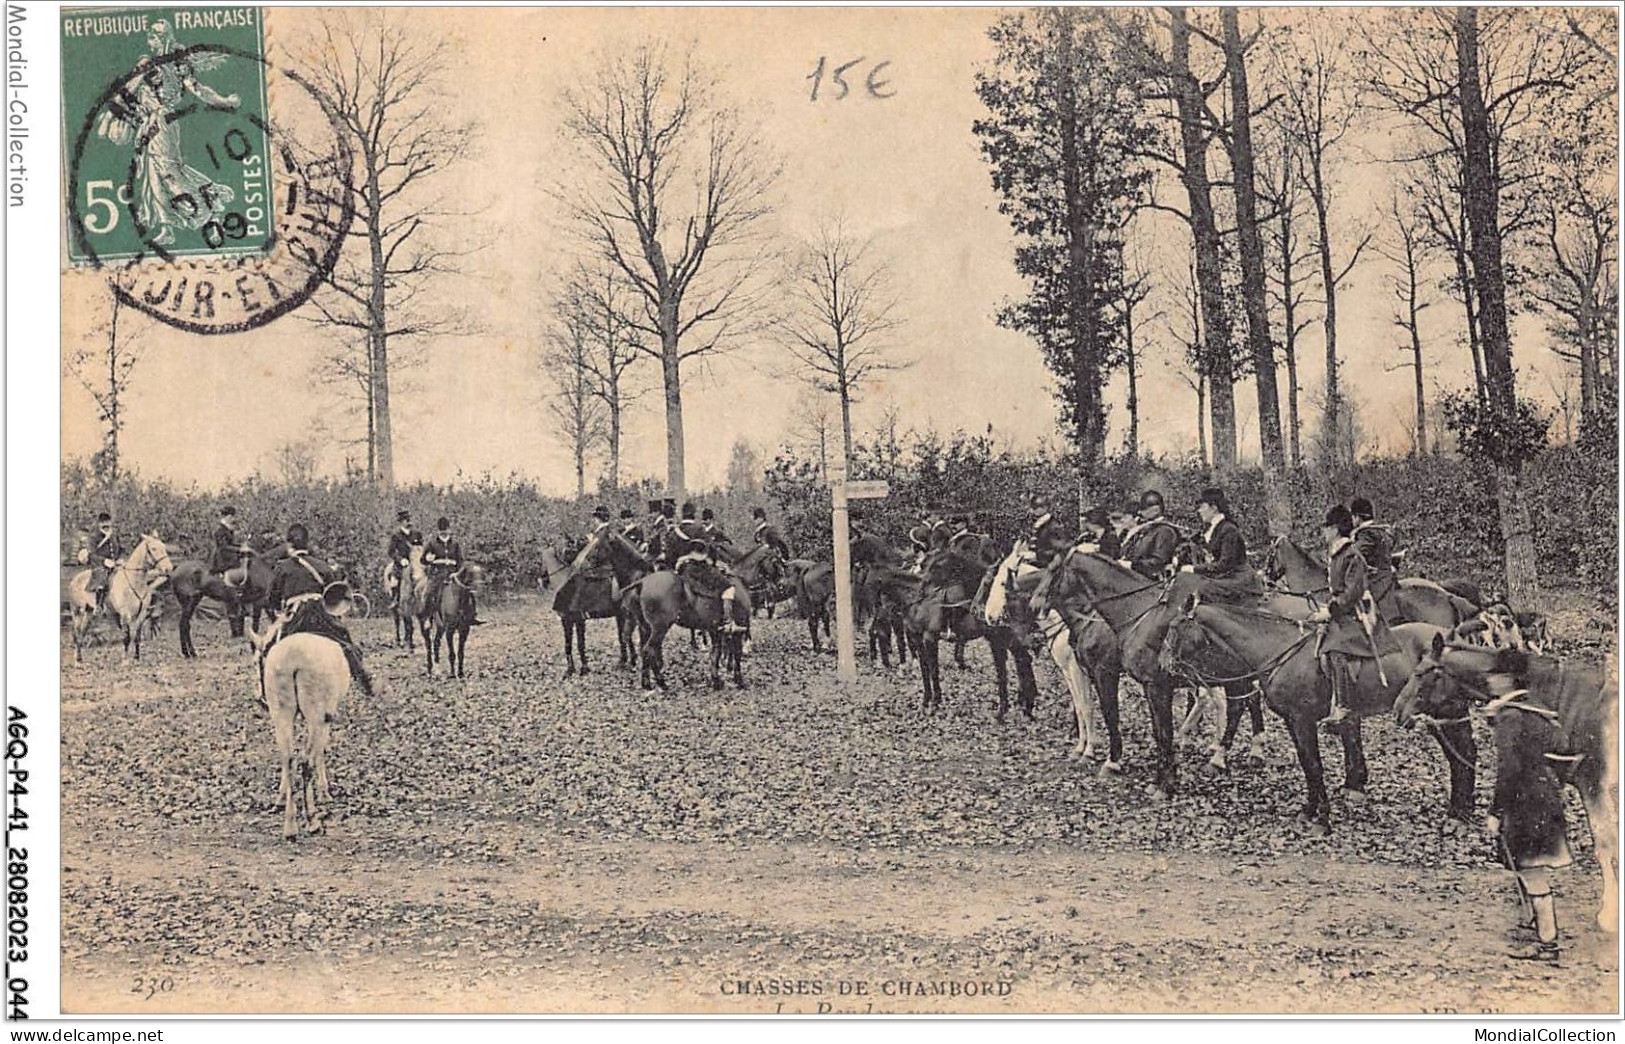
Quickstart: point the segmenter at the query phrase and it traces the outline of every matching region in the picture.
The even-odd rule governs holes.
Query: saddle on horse
[[[262,663],[265,654],[281,638],[298,633],[309,633],[330,639],[340,646],[348,663],[352,677],[363,694],[369,697],[373,695],[371,679],[364,666],[361,653],[348,631],[326,607],[321,594],[304,594],[289,599],[283,610],[271,623],[267,639],[259,650],[259,658]]]
[[[751,612],[750,592],[739,578],[727,567],[715,564],[703,558],[696,558],[680,561],[675,571],[683,583],[690,598],[696,602],[703,599],[720,600],[726,624],[742,629],[748,628]]]

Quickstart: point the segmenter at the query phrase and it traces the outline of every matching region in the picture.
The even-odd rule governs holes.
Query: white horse
[[[284,839],[297,839],[299,832],[298,810],[302,804],[309,833],[322,834],[331,796],[326,760],[331,724],[351,681],[350,667],[339,644],[319,634],[299,633],[280,638],[265,648],[281,625],[279,619],[268,625],[263,633],[248,632],[259,662],[261,695],[272,719],[280,766],[280,797],[284,810],[282,832]],[[301,717],[306,725],[305,744],[295,754],[296,722]],[[293,781],[296,771],[301,782],[296,792]]]
[[[174,569],[167,549],[156,533],[146,533],[130,554],[111,572],[104,608],[117,618],[123,631],[124,660],[129,660],[133,639],[135,660],[139,660],[143,626],[152,609],[152,596]],[[91,569],[85,569],[74,575],[69,583],[68,598],[72,616],[72,631],[77,662],[82,662],[82,650],[97,611],[96,597],[90,590]]]
[[[1047,648],[1072,698],[1078,729],[1078,740],[1071,754],[1087,759],[1092,758],[1096,750],[1095,715],[1097,700],[1092,685],[1074,653],[1069,629],[1058,612],[1051,609],[1036,621],[1043,634]],[[1016,578],[1036,571],[1036,567],[1022,558],[1027,549],[1025,541],[1018,541],[1014,549],[999,566],[990,588],[984,614],[988,622],[996,625],[1002,622],[1008,609],[1008,593]]]

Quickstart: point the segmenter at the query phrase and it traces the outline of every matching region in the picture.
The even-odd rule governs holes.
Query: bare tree
[[[1208,392],[1207,374],[1201,363],[1204,346],[1202,326],[1202,302],[1194,262],[1188,267],[1178,311],[1182,319],[1182,329],[1177,329],[1169,322],[1168,327],[1174,344],[1178,345],[1180,350],[1175,358],[1164,360],[1164,364],[1196,394],[1196,416],[1199,459],[1203,467],[1208,467],[1210,460],[1207,432]]]
[[[1302,467],[1301,379],[1299,373],[1298,340],[1314,320],[1307,309],[1320,301],[1309,294],[1308,269],[1318,255],[1306,242],[1303,230],[1305,197],[1302,187],[1301,162],[1294,139],[1277,131],[1272,140],[1259,157],[1260,193],[1273,215],[1266,240],[1271,265],[1268,271],[1272,303],[1282,316],[1280,344],[1287,373],[1288,443],[1292,466]]]
[[[760,322],[763,250],[758,234],[779,172],[767,149],[738,112],[719,100],[715,83],[687,57],[672,62],[662,44],[645,42],[624,53],[601,54],[583,86],[563,92],[564,129],[581,162],[573,179],[555,188],[578,234],[595,255],[624,274],[642,305],[630,315],[634,328],[651,339],[643,350],[660,362],[665,399],[668,485],[678,495],[686,487],[681,372],[683,362],[727,351]]]
[[[1391,201],[1388,215],[1395,234],[1395,241],[1388,247],[1379,249],[1388,260],[1398,266],[1398,271],[1388,276],[1388,287],[1394,299],[1394,325],[1405,331],[1407,340],[1398,350],[1411,356],[1404,366],[1413,369],[1415,402],[1413,443],[1417,453],[1428,453],[1426,400],[1423,349],[1419,326],[1420,314],[1434,303],[1426,297],[1426,286],[1421,273],[1424,249],[1423,238],[1425,232],[1419,219],[1402,205],[1396,197]]]
[[[592,352],[591,329],[578,300],[565,294],[554,300],[551,319],[540,357],[540,365],[554,392],[547,401],[547,409],[570,450],[575,474],[577,500],[585,496],[588,455],[605,440],[607,433],[605,407],[595,391],[595,381],[589,362]]]
[[[1213,419],[1212,459],[1222,469],[1235,464],[1237,439],[1234,391],[1237,369],[1223,277],[1224,254],[1214,202],[1215,183],[1209,168],[1210,149],[1225,125],[1211,109],[1211,98],[1225,82],[1222,67],[1204,76],[1192,57],[1192,42],[1200,36],[1212,40],[1212,33],[1199,33],[1185,8],[1171,7],[1165,10],[1169,44],[1166,55],[1150,42],[1141,19],[1129,16],[1115,22],[1127,54],[1137,63],[1142,74],[1160,86],[1146,95],[1149,99],[1166,103],[1179,132],[1178,156],[1149,147],[1142,154],[1176,173],[1184,190],[1188,210],[1153,201],[1149,207],[1176,214],[1192,232],[1203,341],[1194,362],[1202,372]]]
[[[1126,377],[1126,405],[1129,418],[1129,426],[1125,443],[1125,452],[1130,456],[1139,456],[1140,402],[1138,383],[1145,349],[1144,332],[1150,321],[1160,317],[1162,313],[1146,316],[1142,307],[1151,295],[1150,275],[1142,270],[1135,270],[1126,281],[1116,305],[1123,332],[1124,366]]]
[[[808,389],[797,401],[792,413],[792,425],[788,433],[796,450],[813,455],[818,462],[820,477],[827,480],[829,451],[836,424],[835,412],[827,395]]]
[[[477,127],[447,111],[446,79],[455,56],[451,43],[391,20],[388,12],[324,14],[318,28],[296,53],[296,65],[320,99],[330,119],[343,129],[356,164],[351,203],[356,217],[350,235],[363,249],[345,252],[327,280],[327,292],[313,298],[322,324],[365,336],[366,367],[351,366],[344,378],[364,381],[368,398],[376,478],[387,489],[395,485],[391,393],[392,366],[400,363],[391,343],[465,331],[473,326],[466,312],[443,300],[431,301],[424,296],[436,276],[450,271],[449,262],[469,251],[450,247],[434,234],[442,225],[469,215],[447,207],[447,198],[427,190],[435,177],[470,154]],[[458,242],[469,242],[465,229],[459,230]]]
[[[145,353],[146,347],[126,313],[126,308],[117,294],[109,294],[109,318],[93,334],[100,343],[75,349],[66,355],[66,367],[92,397],[103,430],[102,447],[92,458],[92,471],[108,484],[117,483],[122,471],[120,438],[125,426],[125,397],[136,367]]]
[[[861,238],[849,233],[838,219],[821,227],[794,260],[786,293],[791,302],[778,326],[783,344],[794,359],[798,376],[818,391],[835,396],[839,405],[843,457],[849,466],[852,454],[851,410],[865,384],[879,374],[905,368],[910,362],[898,359],[889,336],[900,326],[897,297],[891,289],[888,264],[878,254],[872,238]]]
[[[1314,214],[1312,241],[1319,259],[1326,376],[1322,396],[1322,425],[1329,434],[1319,444],[1334,449],[1348,444],[1346,440],[1329,436],[1341,429],[1338,414],[1343,402],[1337,341],[1337,293],[1373,237],[1368,233],[1359,239],[1344,260],[1334,245],[1332,205],[1337,186],[1331,173],[1350,134],[1355,131],[1362,105],[1358,78],[1353,75],[1345,34],[1330,12],[1316,12],[1305,28],[1289,37],[1289,50],[1277,50],[1276,76],[1284,88],[1283,112],[1278,125],[1293,142],[1299,160],[1298,173]]]
[[[565,292],[588,335],[589,344],[584,363],[592,378],[591,390],[605,408],[605,441],[608,457],[606,476],[610,489],[619,488],[625,414],[642,396],[643,390],[632,383],[629,375],[633,367],[651,355],[628,312],[637,305],[638,297],[619,270],[601,263],[594,268],[579,265],[571,277]]]

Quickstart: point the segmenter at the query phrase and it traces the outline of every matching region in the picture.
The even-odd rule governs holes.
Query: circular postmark
[[[276,68],[260,54],[223,44],[202,43],[143,57],[132,70],[115,78],[90,106],[72,145],[68,175],[70,257],[105,273],[111,290],[123,303],[173,327],[197,334],[229,334],[264,326],[307,302],[335,269],[354,218],[351,148],[342,124],[318,91],[296,72]],[[239,94],[220,95],[201,82],[200,69],[226,73],[251,71],[265,98],[277,93],[281,120],[247,110],[240,119],[221,121],[241,101]],[[98,179],[119,149],[128,150],[115,177]],[[118,249],[107,249],[107,233],[123,217]],[[87,153],[94,145],[101,171],[87,170]]]

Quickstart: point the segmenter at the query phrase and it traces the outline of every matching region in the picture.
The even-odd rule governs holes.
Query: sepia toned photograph
[[[1619,1015],[1618,9],[1611,7],[398,8],[214,6],[41,9],[30,31],[61,52],[61,176],[60,193],[60,880],[60,997],[66,1015]]]

